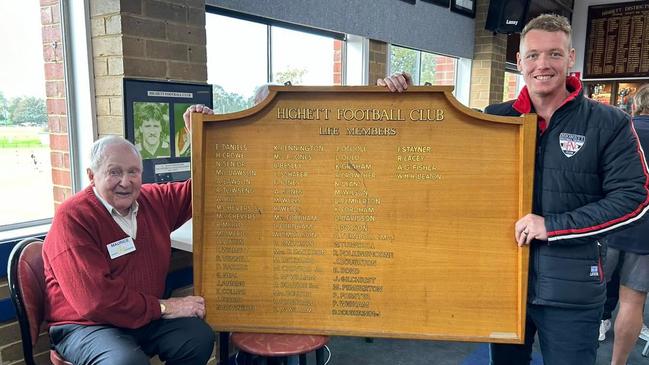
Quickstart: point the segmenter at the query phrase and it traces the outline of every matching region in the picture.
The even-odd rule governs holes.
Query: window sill
[[[43,224],[13,229],[8,230],[4,231],[0,231],[0,242],[11,241],[15,241],[24,238],[36,236],[44,236],[49,230],[51,226],[51,222],[46,224]]]

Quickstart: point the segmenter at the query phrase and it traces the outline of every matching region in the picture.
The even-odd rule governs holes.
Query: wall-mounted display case
[[[583,81],[584,92],[586,97],[593,99],[606,104],[615,106],[630,114],[633,97],[640,86],[649,83],[649,78],[648,80],[626,81]]]
[[[613,82],[584,82],[584,92],[587,97],[605,104],[610,105],[612,104],[612,99],[613,91],[612,93],[613,86]]]

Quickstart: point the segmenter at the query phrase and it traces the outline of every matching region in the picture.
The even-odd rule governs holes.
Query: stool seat
[[[290,356],[304,354],[321,348],[327,344],[329,340],[329,336],[313,335],[277,334],[255,333],[248,333],[239,332],[231,334],[231,340],[235,346],[247,353],[262,356],[269,357]]]

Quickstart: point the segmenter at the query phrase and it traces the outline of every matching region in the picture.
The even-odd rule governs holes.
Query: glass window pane
[[[208,13],[206,15],[207,57],[208,83],[212,84],[214,89],[214,109],[216,113],[226,113],[238,111],[252,106],[254,94],[257,87],[267,83],[267,25]]]
[[[398,72],[406,72],[413,76],[413,82],[415,85],[419,84],[419,75],[418,62],[419,52],[411,49],[395,46],[390,46],[390,61],[389,74],[391,75]]]
[[[54,207],[48,121],[45,100],[45,82],[43,62],[43,47],[41,25],[41,11],[39,2],[29,1],[1,1],[0,6],[0,34],[9,35],[2,38],[3,65],[0,69],[0,165],[3,169],[0,179],[0,200],[4,209],[0,209],[0,231],[4,226],[53,217]]]
[[[457,59],[440,55],[424,52],[422,51],[420,84],[422,85],[428,82],[434,85],[455,85],[456,77],[456,67]]]
[[[289,81],[294,85],[341,85],[341,79],[335,80],[334,75],[336,71],[340,74],[342,65],[340,57],[341,42],[331,38],[278,27],[272,27],[271,53],[272,57],[272,81],[278,83]]]

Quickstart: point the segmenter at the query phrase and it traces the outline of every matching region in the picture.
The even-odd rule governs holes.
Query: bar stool
[[[324,365],[325,361],[324,350],[329,340],[329,336],[312,335],[276,334],[252,333],[235,332],[231,336],[231,341],[240,350],[236,360],[239,365],[246,365],[253,364],[253,360],[255,356],[264,357],[268,365],[274,364],[279,365],[287,365],[288,357],[298,355],[300,365],[306,365],[306,359],[308,353],[315,350],[316,360],[316,365]]]

